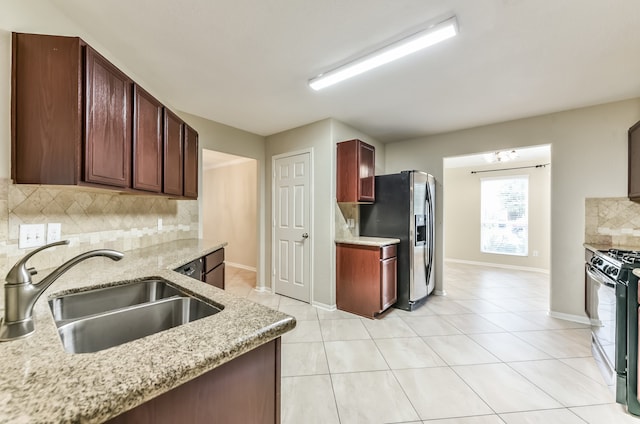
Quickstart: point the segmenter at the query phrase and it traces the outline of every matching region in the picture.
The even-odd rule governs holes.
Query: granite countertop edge
[[[125,252],[124,259],[116,263],[104,258],[93,258],[80,263],[48,288],[36,303],[33,316],[36,332],[28,338],[0,344],[0,354],[3,358],[0,368],[2,387],[0,391],[0,422],[70,422],[100,423],[110,419],[224,364],[249,351],[280,336],[296,326],[295,319],[283,313],[172,271],[178,267],[226,246],[225,242],[190,238]],[[85,354],[69,354],[64,351],[48,305],[48,300],[59,295],[84,290],[88,287],[103,287],[146,277],[164,278],[195,296],[224,306],[223,310],[215,315],[98,352]],[[47,269],[37,275],[47,275]]]
[[[627,250],[636,251],[640,251],[640,245],[628,245],[610,244],[596,243],[584,242],[583,245],[584,248],[593,252],[612,249]]]
[[[401,239],[393,238],[370,237],[364,236],[357,236],[359,237],[337,238],[333,241],[337,244],[347,244],[369,246],[378,246],[380,247],[393,244],[399,244]]]

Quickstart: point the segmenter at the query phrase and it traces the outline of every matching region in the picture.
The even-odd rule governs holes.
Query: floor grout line
[[[448,296],[434,298],[436,303],[432,303],[426,314],[411,315],[403,311],[393,310],[383,316],[380,321],[391,318],[397,319],[416,334],[396,336],[394,324],[389,324],[389,337],[372,327],[366,325],[367,321],[361,317],[348,315],[322,318],[317,310],[314,318],[305,321],[316,321],[324,356],[323,360],[328,372],[293,375],[281,378],[285,379],[324,376],[328,376],[331,388],[332,406],[335,410],[339,424],[348,424],[345,417],[340,415],[339,401],[333,376],[354,374],[390,372],[394,380],[400,387],[403,395],[409,402],[415,413],[420,417],[418,410],[405,388],[398,379],[397,372],[407,370],[415,370],[437,368],[447,368],[455,373],[463,382],[493,413],[477,415],[465,415],[465,417],[493,416],[502,423],[506,422],[503,415],[512,414],[534,414],[538,411],[553,411],[568,410],[571,415],[584,422],[591,422],[585,420],[570,408],[606,407],[611,408],[611,403],[601,403],[590,405],[553,408],[547,408],[505,413],[498,413],[462,376],[457,373],[455,368],[503,364],[510,370],[559,404],[564,404],[540,386],[528,378],[511,365],[517,363],[530,363],[548,361],[554,361],[567,367],[573,372],[578,373],[594,383],[605,385],[604,382],[598,382],[593,376],[588,374],[588,363],[581,365],[577,361],[575,367],[563,361],[589,358],[590,356],[575,355],[584,346],[579,342],[583,336],[579,333],[589,331],[589,327],[569,324],[563,327],[563,321],[553,318],[548,321],[541,315],[549,311],[533,305],[530,310],[525,302],[520,303],[522,310],[486,311],[476,311],[464,306],[464,301],[470,305],[487,303],[499,308],[501,302],[517,299],[521,302],[523,296],[533,297],[538,300],[544,298],[548,300],[548,292],[537,295],[535,290],[540,289],[540,283],[528,281],[522,282],[522,290],[517,290],[517,295],[509,296],[499,296],[501,292],[508,290],[510,281],[494,283],[492,287],[480,289],[482,281],[468,287],[456,282],[449,285],[451,292]],[[326,347],[327,343],[339,341],[349,342],[354,340],[340,340],[341,336],[336,336],[336,340],[327,340],[323,331],[323,322],[349,319],[358,320],[365,330],[369,338],[357,340],[371,340],[377,352],[383,360],[387,370],[332,372]],[[460,333],[450,335],[463,336],[476,346],[494,357],[497,362],[463,365],[449,365],[448,361],[429,345],[425,339],[431,337],[447,337],[448,334],[421,335],[419,329],[411,326],[407,320],[409,318],[427,318],[437,317]],[[392,339],[418,339],[427,346],[443,365],[397,368],[393,368],[389,358],[383,354],[380,344],[383,340]],[[487,347],[475,340],[474,336],[490,335],[507,334],[516,338],[525,346],[548,356],[548,358],[530,359],[518,359],[506,361],[496,355],[490,347],[494,343],[488,341]],[[493,321],[487,319],[483,314],[510,314],[523,321],[525,330],[509,330]],[[475,329],[472,323],[466,324],[463,318],[452,318],[456,316],[476,316],[482,318],[492,325],[496,327],[495,331]],[[555,347],[556,342],[552,334],[557,334],[558,339],[564,337],[571,349],[577,349],[572,356],[556,355],[563,350],[564,344]],[[275,309],[290,306],[282,304],[282,297],[276,294],[269,293],[263,298],[266,303],[276,304]],[[473,281],[474,274],[453,276],[448,272],[445,276],[449,279],[459,278],[464,281]],[[229,280],[230,285],[237,284],[244,288],[247,283],[243,278]],[[527,334],[540,333],[540,339],[524,338]],[[312,342],[294,341],[285,344],[307,344]],[[475,290],[483,291],[475,297],[468,297]],[[533,326],[540,325],[538,329],[528,329],[526,322]],[[249,298],[252,292],[249,282],[249,291],[245,298]],[[420,418],[421,422],[427,423],[433,420]],[[542,318],[540,322],[536,322],[536,313]],[[457,292],[463,293],[461,298],[455,298]],[[543,346],[533,342],[544,340]],[[550,353],[548,347],[550,347],[556,354]],[[489,274],[497,275],[501,273],[493,272]],[[293,304],[291,306],[305,306]],[[475,266],[474,271],[479,267]],[[312,330],[311,335],[316,331]],[[394,421],[398,423],[403,421]]]

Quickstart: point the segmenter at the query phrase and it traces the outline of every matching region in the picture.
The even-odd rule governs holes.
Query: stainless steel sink
[[[59,322],[83,317],[126,307],[177,296],[186,295],[162,279],[150,279],[121,285],[102,288],[66,295],[52,299],[49,303],[55,320]]]
[[[162,279],[148,279],[118,286],[96,289],[58,297],[49,301],[64,349],[70,353],[88,353],[95,352],[125,343],[216,314],[225,308],[221,305],[213,305],[192,296]]]

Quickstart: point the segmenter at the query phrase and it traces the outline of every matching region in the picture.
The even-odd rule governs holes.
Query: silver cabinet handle
[[[307,233],[303,233],[302,236],[303,239],[307,239],[309,236],[309,234]]]

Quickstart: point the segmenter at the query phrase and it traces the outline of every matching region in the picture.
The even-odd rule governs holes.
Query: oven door
[[[611,279],[598,270],[586,263],[586,312],[591,324],[594,358],[601,364],[607,384],[612,386],[616,382],[616,349],[620,352],[626,352],[626,329],[622,336],[616,340],[616,323],[616,311],[617,307],[616,294],[616,282]],[[620,371],[626,372],[626,362],[624,368]]]

